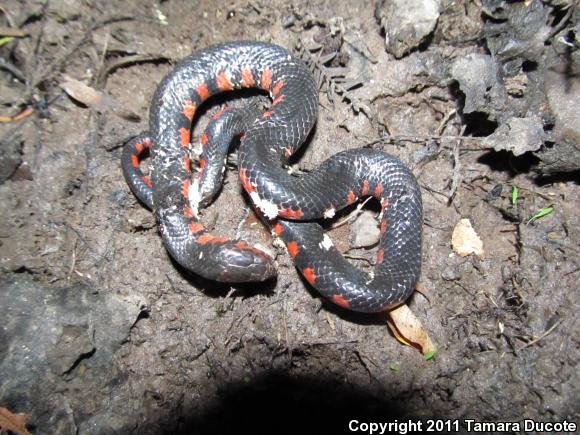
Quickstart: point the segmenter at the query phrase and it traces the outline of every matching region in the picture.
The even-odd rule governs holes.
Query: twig
[[[77,236],[79,240],[81,240],[92,254],[97,255],[96,251],[92,246],[77,229],[67,222],[63,222],[61,223],[57,223],[57,225],[63,225],[67,228],[74,232]]]
[[[435,141],[452,140],[460,140],[465,143],[466,141],[480,143],[483,141],[484,137],[456,136],[458,135],[428,135],[424,136],[410,135],[397,135],[395,136],[383,136],[375,140],[364,145],[364,147],[370,147],[377,144],[382,143],[391,143],[395,142],[406,141],[418,143],[422,143],[431,140]]]
[[[6,20],[10,26],[11,27],[15,28],[19,27],[15,22],[10,13],[3,5],[0,5],[0,10],[4,16]]]
[[[566,14],[560,21],[552,30],[546,38],[545,41],[546,41],[554,36],[560,32],[564,27],[567,23],[578,4],[578,0],[571,5],[570,5],[569,9]]]
[[[67,281],[69,281],[70,283],[71,278],[76,266],[76,252],[78,241],[78,235],[76,239],[73,246],[72,253],[71,263],[67,277]]]
[[[0,123],[9,123],[19,121],[28,117],[35,111],[32,107],[28,107],[19,113],[15,115],[11,116],[0,116]]]
[[[144,54],[142,55],[134,55],[127,57],[122,58],[115,61],[108,65],[104,70],[100,72],[99,77],[97,82],[102,85],[106,77],[116,70],[123,67],[131,65],[152,62],[166,62],[172,59],[168,57],[163,55],[152,55]]]
[[[521,347],[521,348],[517,350],[520,351],[535,344],[553,332],[557,326],[558,326],[563,322],[563,318],[553,325],[546,331],[540,336],[532,340]]]
[[[341,340],[340,341],[336,341],[316,342],[309,342],[305,343],[308,347],[323,346],[341,346],[349,344],[358,344],[360,340],[349,340],[345,341]]]
[[[440,136],[448,122],[456,113],[456,109],[453,109],[447,113],[441,122],[438,128],[437,129],[437,134]]]
[[[421,184],[420,187],[431,193],[435,198],[435,194],[445,197],[445,199],[447,199],[447,195],[445,193],[438,190],[436,190],[430,186],[425,184]],[[439,201],[437,201],[441,203],[443,202]]]
[[[350,259],[365,261],[367,263],[371,266],[373,266],[375,265],[372,261],[367,258],[363,256],[358,255],[346,254],[347,253],[343,254],[344,257]]]
[[[290,340],[290,336],[288,328],[287,318],[287,314],[286,299],[284,299],[282,305],[283,326],[284,328],[285,340],[288,353],[288,361],[291,362],[293,357],[294,346],[292,342]]]
[[[9,72],[20,81],[24,83],[26,79],[24,73],[14,65],[5,60],[3,57],[0,57],[0,68],[5,70]]]
[[[356,212],[350,215],[341,221],[336,223],[337,224],[332,225],[332,229],[338,228],[346,224],[351,220],[355,219],[362,213],[362,209],[371,198],[373,197],[369,196],[368,198],[361,203],[356,207]]]
[[[326,84],[327,95],[330,102],[334,105],[334,96],[337,95],[351,107],[355,113],[363,112],[369,119],[372,118],[372,110],[367,106],[358,100],[350,91],[352,88],[365,84],[361,81],[355,81],[347,84],[345,77],[347,68],[328,68],[323,65],[333,59],[338,53],[338,51],[322,56],[324,46],[320,45],[314,49],[318,51],[316,57],[305,47],[298,41],[296,48],[301,58],[315,74],[317,83],[320,90]]]
[[[26,62],[26,75],[27,77],[25,81],[26,85],[26,95],[31,98],[32,90],[37,86],[30,86],[30,84],[33,80],[34,74],[39,72],[39,67],[38,62],[40,58],[39,54],[43,45],[43,40],[44,30],[48,16],[47,12],[48,8],[49,0],[46,0],[42,5],[40,16],[41,23],[39,33],[35,39],[35,43],[32,55]]]
[[[448,205],[452,203],[458,187],[461,181],[461,167],[459,151],[461,142],[461,139],[459,139],[454,146],[453,151],[453,155],[454,165],[452,181],[448,198]],[[465,132],[466,126],[464,125],[461,130],[460,134],[461,136]]]

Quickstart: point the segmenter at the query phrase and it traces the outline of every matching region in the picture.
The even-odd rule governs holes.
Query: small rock
[[[410,92],[430,87],[445,86],[450,80],[445,60],[439,52],[428,52],[412,53],[408,56],[399,60],[391,60],[369,65],[369,74],[375,78],[356,90],[356,96],[365,101],[373,102],[378,99],[389,96],[394,97],[400,97]]]
[[[371,211],[365,210],[361,214],[353,223],[351,226],[351,235],[349,239],[350,248],[370,247],[378,243],[380,236],[380,230],[377,224],[377,220],[375,216]]]
[[[451,68],[451,75],[459,84],[460,89],[465,95],[465,104],[462,112],[468,114],[478,111],[491,114],[501,112],[505,98],[505,90],[498,80],[497,64],[492,59],[489,55],[479,54],[471,54],[457,59],[456,59]],[[496,119],[492,115],[491,119]],[[496,108],[496,105],[502,106]]]
[[[102,292],[82,284],[77,284],[67,287],[54,287],[36,282],[24,274],[20,274],[11,279],[0,279],[0,306],[2,310],[2,326],[0,330],[0,403],[10,406],[16,403],[24,409],[30,410],[31,419],[36,427],[51,428],[50,433],[90,433],[71,426],[71,420],[68,413],[63,413],[63,393],[75,388],[71,414],[82,416],[73,421],[79,428],[90,414],[87,409],[94,411],[94,404],[102,400],[102,396],[111,397],[123,388],[122,382],[115,382],[115,368],[114,355],[128,338],[131,328],[138,316],[141,304],[121,298],[113,292]],[[72,371],[82,359],[84,364]]]
[[[461,219],[454,228],[451,241],[453,249],[457,254],[463,257],[473,253],[483,259],[485,254],[483,247],[483,243],[473,228],[469,219]]]
[[[457,280],[461,278],[461,273],[457,266],[455,265],[447,265],[443,270],[441,273],[441,278],[446,281],[452,281]]]
[[[420,45],[435,28],[440,14],[439,10],[440,5],[438,0],[383,0],[377,4],[375,11],[375,17],[379,22],[385,33],[385,40],[387,51],[392,54],[397,58],[400,58],[416,47]]]
[[[526,118],[519,118],[513,117],[507,120],[507,122],[499,127],[495,132],[483,140],[484,146],[498,151],[503,150],[511,151],[515,156],[519,156],[529,151],[536,151],[540,149],[544,142],[545,135],[541,118],[537,116],[531,116]]]
[[[580,81],[579,77],[580,71],[578,64],[578,55],[571,63],[571,71],[567,71],[567,65],[563,63],[554,66],[546,71],[545,80],[545,91],[550,109],[555,119],[554,135],[557,147],[547,148],[537,155],[542,161],[542,172],[546,173],[563,172],[571,172],[580,169],[580,121]]]
[[[539,0],[529,0],[525,2],[516,2],[504,0],[485,0],[483,6],[483,11],[494,19],[487,22],[484,31],[488,48],[492,55],[502,63],[511,60],[516,60],[515,65],[520,65],[523,59],[540,60],[544,49],[545,43],[551,30],[547,23],[551,9],[543,4],[546,3]]]

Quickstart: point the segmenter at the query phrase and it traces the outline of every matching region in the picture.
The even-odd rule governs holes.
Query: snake
[[[234,138],[239,137],[238,162],[239,178],[255,209],[269,222],[273,233],[282,240],[297,269],[308,283],[327,299],[345,309],[369,313],[382,312],[404,302],[413,292],[421,271],[422,223],[422,203],[420,189],[412,172],[397,158],[382,151],[365,147],[346,150],[333,155],[312,171],[297,175],[288,170],[289,160],[303,145],[311,133],[318,115],[318,87],[309,69],[299,58],[280,46],[259,41],[237,41],[218,44],[195,52],[178,63],[160,82],[152,98],[148,130],[129,140],[123,148],[121,164],[126,181],[137,198],[155,213],[163,243],[172,258],[186,269],[211,280],[236,283],[269,280],[277,275],[276,263],[268,248],[242,240],[213,235],[199,220],[200,209],[209,206],[221,187],[228,149]],[[370,195],[380,203],[380,235],[374,268],[368,273],[360,270],[344,258],[323,229],[321,222],[332,218],[341,210]],[[201,137],[199,161],[194,171],[192,160],[192,126],[201,105],[214,95],[244,88],[257,89],[268,94],[271,102],[265,110],[254,105],[244,108],[226,108],[213,116]],[[148,154],[151,159],[150,174],[146,177],[139,166]]]

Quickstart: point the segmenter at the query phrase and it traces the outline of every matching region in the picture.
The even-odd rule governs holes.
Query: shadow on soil
[[[349,433],[349,421],[354,420],[361,422],[385,422],[406,419],[410,416],[424,414],[425,410],[406,409],[392,399],[388,399],[389,393],[377,391],[371,392],[356,386],[342,383],[338,380],[311,376],[303,377],[291,377],[282,373],[272,373],[247,382],[237,382],[226,385],[219,393],[220,398],[217,402],[205,408],[200,415],[191,416],[178,423],[179,432],[167,431],[163,433],[232,434],[268,434]]]

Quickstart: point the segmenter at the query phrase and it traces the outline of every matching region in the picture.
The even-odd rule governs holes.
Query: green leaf
[[[0,47],[1,47],[13,41],[15,38],[11,36],[6,36],[8,37],[4,37],[0,38]]]
[[[427,361],[432,360],[436,353],[436,350],[433,351],[431,351],[424,355],[424,360]]]
[[[545,216],[553,212],[554,208],[551,206],[549,207],[547,207],[540,210],[531,217],[528,222],[529,223],[540,218]]]
[[[396,373],[400,372],[401,369],[400,368],[397,364],[393,363],[389,364],[389,369],[394,372]]]
[[[519,191],[518,187],[514,185],[512,189],[511,201],[513,205],[515,205],[518,198]]]

